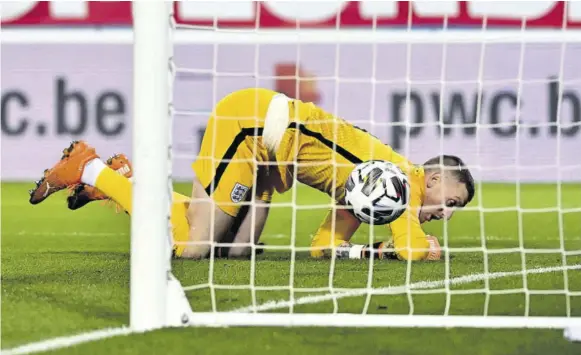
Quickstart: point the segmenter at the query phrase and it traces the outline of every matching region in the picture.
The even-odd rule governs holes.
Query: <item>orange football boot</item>
[[[79,184],[72,187],[72,193],[67,199],[69,209],[74,210],[78,209],[93,201],[104,200],[109,200],[109,197],[96,188],[92,186],[84,184]],[[106,160],[106,165],[120,174],[128,178],[132,177],[132,167],[128,158],[122,154],[117,154]]]
[[[35,182],[37,186],[29,191],[31,204],[37,204],[43,201],[54,193],[80,183],[83,171],[86,164],[90,161],[99,157],[96,153],[94,148],[90,147],[85,141],[73,141],[69,147],[63,150],[63,154],[60,161],[50,169],[45,169],[43,178]]]

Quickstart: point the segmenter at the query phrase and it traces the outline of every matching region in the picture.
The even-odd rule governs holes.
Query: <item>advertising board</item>
[[[194,159],[207,118],[215,102],[228,93],[240,88],[258,86],[281,90],[293,95],[316,101],[323,107],[368,130],[418,163],[442,152],[461,156],[474,170],[476,177],[485,181],[581,181],[581,95],[579,83],[581,78],[581,43],[494,43],[484,47],[479,43],[436,43],[414,44],[411,49],[404,43],[354,44],[312,44],[176,44],[175,62],[179,69],[174,88],[174,103],[179,114],[174,118],[174,174],[178,180],[191,178],[190,162]],[[36,179],[43,168],[50,166],[71,139],[87,139],[104,155],[131,151],[132,65],[132,48],[130,44],[4,44],[2,46],[2,179]],[[302,93],[288,92],[295,88],[277,77],[295,66],[299,67],[305,89]]]

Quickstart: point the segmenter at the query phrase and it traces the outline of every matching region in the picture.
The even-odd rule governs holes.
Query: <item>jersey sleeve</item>
[[[395,252],[400,259],[407,260],[422,260],[426,258],[428,253],[429,244],[427,240],[426,235],[421,226],[417,212],[421,205],[421,201],[419,197],[415,196],[411,200],[409,206],[403,215],[389,225],[391,229]]]
[[[270,176],[270,172],[267,168],[263,167],[259,167],[258,172],[257,181],[255,187],[256,191],[255,192],[258,199],[266,203],[271,203],[275,188],[275,179]]]
[[[361,223],[349,212],[343,209],[330,209],[311,242],[311,256],[317,258],[323,257],[325,255],[325,251],[341,244],[345,241],[349,241]],[[333,226],[333,216],[335,218],[334,229]]]

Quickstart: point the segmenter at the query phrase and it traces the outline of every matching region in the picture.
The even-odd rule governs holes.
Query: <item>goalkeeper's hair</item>
[[[473,199],[475,191],[475,186],[473,177],[469,170],[464,163],[459,157],[450,155],[442,155],[430,159],[423,164],[425,172],[436,170],[441,170],[448,171],[458,182],[463,183],[466,187],[468,194],[467,204]]]

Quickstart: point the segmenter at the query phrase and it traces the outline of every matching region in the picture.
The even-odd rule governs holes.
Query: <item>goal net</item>
[[[531,15],[506,20],[507,28],[499,30],[494,12],[472,9],[480,27],[459,29],[458,12],[472,5],[442,5],[443,16],[436,20],[434,6],[424,2],[408,6],[393,2],[359,5],[311,5],[301,2],[250,5],[257,19],[254,28],[225,26],[217,16],[236,18],[235,13],[247,11],[248,3],[204,3],[203,10],[210,20],[204,25],[187,25],[158,9],[164,5],[135,2],[134,7],[136,46],[135,85],[142,86],[135,96],[135,136],[135,189],[145,189],[146,194],[135,193],[132,235],[132,325],[161,326],[169,295],[153,289],[168,286],[168,214],[171,197],[167,182],[170,161],[174,188],[189,196],[193,174],[191,164],[196,159],[209,116],[216,103],[229,93],[246,87],[270,88],[302,101],[310,101],[370,132],[418,165],[440,153],[461,156],[476,179],[475,201],[456,211],[451,219],[423,224],[426,233],[437,237],[442,247],[442,260],[436,262],[410,261],[314,259],[310,255],[311,239],[329,210],[336,208],[333,199],[297,182],[289,192],[274,196],[260,243],[251,245],[252,254],[247,260],[222,259],[212,252],[210,259],[199,261],[173,260],[171,273],[181,282],[192,311],[182,322],[191,325],[363,326],[418,327],[532,327],[568,329],[569,338],[581,320],[581,112],[581,35],[567,26],[567,3],[563,4],[559,25],[538,31],[530,28],[539,5],[527,2]],[[360,244],[390,239],[389,227],[361,225],[351,241]],[[372,19],[368,30],[352,29],[342,14],[347,6],[357,6]],[[335,7],[327,29],[312,28],[309,6]],[[386,13],[395,9],[408,11],[404,26],[384,28],[373,11]],[[295,25],[285,30],[271,30],[260,27],[261,10],[277,15]],[[140,233],[158,231],[160,240],[156,244],[139,238]],[[433,27],[428,29],[416,26],[420,17],[432,19]],[[157,318],[141,314],[158,308]],[[220,132],[214,131],[213,140],[220,141]],[[186,4],[195,12],[196,3]]]

